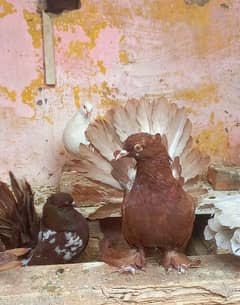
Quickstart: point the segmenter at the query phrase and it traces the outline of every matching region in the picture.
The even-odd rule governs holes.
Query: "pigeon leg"
[[[171,251],[166,251],[164,254],[162,265],[167,271],[171,271],[173,268],[176,269],[180,274],[184,273],[188,268],[200,267],[199,266],[201,262],[200,260],[192,260],[189,258],[183,253],[181,253],[173,250]]]
[[[139,248],[136,252],[134,256],[132,256],[127,260],[127,264],[122,265],[118,271],[120,273],[129,273],[134,276],[137,270],[141,270],[144,271],[144,267],[146,266],[146,262],[145,253],[143,248]]]

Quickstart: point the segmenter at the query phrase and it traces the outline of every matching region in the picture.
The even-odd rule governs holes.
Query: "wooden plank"
[[[181,275],[174,271],[167,273],[155,262],[148,263],[145,273],[140,271],[134,276],[124,275],[114,272],[116,269],[99,262],[69,265],[42,266],[28,267],[20,269],[2,272],[1,274],[0,297],[0,304],[16,305],[14,304],[35,305],[62,305],[66,304],[70,305],[89,304],[99,305],[108,304],[143,304],[182,305],[205,305],[222,304],[235,305],[240,304],[240,279],[239,275],[240,261],[237,257],[233,257],[229,255],[220,255],[216,256],[209,256],[199,257],[202,261],[202,268],[192,269]]]
[[[43,32],[43,42],[44,56],[45,76],[45,83],[48,85],[56,85],[55,66],[54,49],[53,28],[52,22],[50,16],[42,10],[42,14]]]

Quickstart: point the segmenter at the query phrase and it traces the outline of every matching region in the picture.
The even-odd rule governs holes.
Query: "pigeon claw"
[[[199,266],[201,262],[200,260],[192,260],[185,255],[185,254],[174,251],[169,251],[164,254],[164,255],[162,264],[165,269],[167,272],[168,274],[171,270],[176,269],[179,275],[180,274],[184,274],[188,268],[190,268],[199,267]]]
[[[128,274],[135,275],[137,270],[137,268],[133,266],[125,266],[123,267],[122,267],[117,271],[121,274]]]

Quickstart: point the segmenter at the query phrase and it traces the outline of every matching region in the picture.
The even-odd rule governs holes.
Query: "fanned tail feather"
[[[174,159],[174,157],[178,156],[180,155],[176,153],[178,145],[181,140],[184,130],[184,128],[186,124],[186,116],[183,109],[180,109],[176,111],[175,117],[166,135],[168,139],[168,146],[169,144],[168,152],[171,158]]]
[[[96,151],[92,151],[91,148],[81,143],[80,148],[80,158],[79,162],[80,167],[79,172],[85,173],[85,176],[94,181],[100,181],[105,184],[109,185],[117,189],[121,189],[121,187],[119,183],[113,178],[111,174],[112,168],[111,163],[109,162],[101,156],[101,154]]]
[[[165,98],[161,97],[155,99],[143,98],[139,100],[131,99],[124,105],[120,105],[108,111],[102,120],[96,120],[87,127],[86,135],[90,143],[90,146],[80,145],[80,150],[78,164],[78,171],[81,176],[98,185],[99,193],[98,202],[104,201],[103,197],[103,184],[114,189],[118,191],[117,196],[112,198],[112,202],[119,202],[119,191],[123,192],[127,192],[131,189],[136,173],[134,160],[128,159],[121,159],[117,161],[113,161],[113,152],[117,150],[121,149],[122,143],[129,135],[140,132],[147,132],[153,134],[160,134],[163,142],[168,151],[172,161],[171,164],[174,177],[184,184],[203,174],[207,168],[210,159],[201,154],[197,149],[193,147],[193,142],[191,136],[192,125],[186,114],[184,108],[178,108],[176,104],[168,102]],[[107,191],[109,195],[112,192]],[[108,202],[111,200],[108,196]]]
[[[141,132],[152,133],[153,133],[152,114],[153,109],[152,106],[152,102],[150,102],[144,99],[142,99],[137,103],[136,119],[140,128]]]
[[[112,115],[112,123],[119,137],[122,142],[131,134],[135,133],[140,132],[140,127],[136,119],[137,113],[136,114],[137,110],[138,101],[134,99],[131,99],[125,106],[121,106],[117,107],[113,110],[111,110],[113,114]]]
[[[4,244],[7,249],[22,247],[34,247],[37,242],[37,240],[39,229],[39,219],[34,207],[33,194],[30,185],[25,181],[19,183],[11,172],[9,174],[11,183],[12,193],[6,183],[0,181],[0,238]]]
[[[98,152],[100,152],[103,157],[110,161],[113,159],[113,152],[116,150],[121,148],[121,142],[115,131],[113,127],[108,121],[104,120],[97,120],[91,124],[90,125],[86,132],[86,135],[89,140],[96,150],[97,148]]]
[[[163,98],[159,98],[161,99],[155,99],[153,102],[152,120],[153,126],[153,133],[159,133],[162,135],[166,134],[165,135],[167,136],[169,129],[171,126],[172,121],[175,116],[176,110],[176,105],[174,104],[170,104]]]

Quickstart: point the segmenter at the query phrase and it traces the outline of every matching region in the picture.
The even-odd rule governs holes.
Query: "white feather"
[[[212,230],[211,229],[209,226],[206,226],[204,230],[204,236],[205,240],[212,240],[215,236],[216,232]]]
[[[231,248],[234,255],[239,256],[240,256],[240,229],[236,229],[230,241],[231,245]]]
[[[212,204],[216,207],[216,211],[213,218],[209,219],[208,224],[204,231],[204,236],[206,240],[211,239],[210,237],[215,238],[216,243],[218,247],[229,251],[235,255],[240,256],[240,194],[236,191],[233,195],[226,191],[215,191],[214,193],[215,195],[213,199],[209,198],[204,198],[203,201],[204,204]]]
[[[217,215],[214,216],[216,217],[209,219],[208,224],[208,228],[209,226],[210,230],[216,233],[221,230],[222,227],[218,220]]]
[[[231,230],[222,228],[219,232],[216,233],[215,238],[217,247],[221,249],[227,250],[231,252],[231,245],[230,240],[233,234]]]

